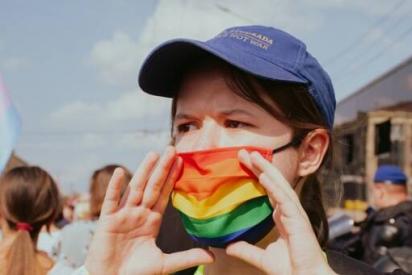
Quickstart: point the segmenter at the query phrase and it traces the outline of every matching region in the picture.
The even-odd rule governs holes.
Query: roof
[[[7,171],[16,167],[23,166],[27,165],[27,162],[22,159],[18,156],[13,153],[9,160],[9,162],[7,163],[5,171]]]
[[[389,111],[401,111],[412,112],[412,101],[408,101],[406,102],[402,102],[394,105],[388,106],[383,107],[378,109],[378,110]]]
[[[364,113],[375,110],[379,110],[388,106],[398,106],[396,108],[405,108],[409,110],[405,102],[412,102],[412,56],[403,62],[379,77],[375,79],[351,95],[342,100],[337,104],[336,113],[335,125],[339,125],[346,122],[354,120],[359,112],[364,112]]]
[[[338,102],[338,106],[358,96],[362,93],[369,90],[371,88],[376,84],[383,81],[385,79],[390,77],[400,70],[407,66],[412,64],[412,56],[409,57],[409,58],[397,65],[393,68],[389,70],[370,82],[363,86],[358,90],[348,96],[344,98]]]

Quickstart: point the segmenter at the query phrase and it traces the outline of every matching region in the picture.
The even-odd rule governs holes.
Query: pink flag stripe
[[[21,130],[21,121],[17,111],[11,101],[10,97],[7,92],[0,75],[0,173],[4,169],[12,153]]]

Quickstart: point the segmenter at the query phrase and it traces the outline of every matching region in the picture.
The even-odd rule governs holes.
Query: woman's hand
[[[262,185],[266,190],[275,210],[273,216],[279,234],[279,238],[264,249],[258,247],[244,242],[239,242],[229,245],[226,250],[227,254],[241,259],[253,265],[269,274],[336,274],[328,265],[327,261],[320,247],[313,231],[308,217],[302,206],[296,193],[278,170],[258,153],[254,152],[250,154],[246,150],[241,150],[239,154],[240,161],[248,168],[255,173]]]
[[[127,196],[120,206],[120,189],[123,176],[123,172],[120,168],[116,169],[110,181],[102,207],[101,214],[96,232],[91,245],[85,265],[90,274],[95,275],[116,274],[166,274],[201,264],[211,263],[214,259],[210,253],[202,249],[196,249],[170,254],[163,253],[156,245],[155,240],[158,234],[163,214],[167,205],[169,197],[182,166],[181,158],[176,158],[174,147],[168,147],[161,158],[152,152],[148,154],[134,175],[129,185],[129,191]]]

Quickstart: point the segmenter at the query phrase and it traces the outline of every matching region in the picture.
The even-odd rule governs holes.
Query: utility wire
[[[338,77],[336,81],[337,83],[341,83],[341,82],[354,74],[359,71],[366,66],[372,64],[372,63],[377,61],[380,57],[384,56],[386,51],[393,47],[398,43],[401,41],[405,40],[412,32],[412,25],[405,30],[389,42],[386,45],[373,55],[371,56],[367,59],[357,63],[355,63],[355,65],[350,67],[342,77]]]
[[[256,23],[255,21],[240,14],[235,12],[231,9],[218,3],[215,3],[215,5],[218,9],[224,13],[230,14],[231,15],[247,23],[252,24]]]
[[[365,55],[365,53],[361,53],[357,55],[351,56],[354,57],[349,60],[350,61],[354,60],[354,63],[350,62],[351,63],[347,62],[340,72],[337,73],[337,75],[344,75],[353,71],[353,67],[354,68],[359,66],[356,64],[363,63],[363,58],[369,54],[373,52],[374,49],[378,49],[379,48],[374,45],[381,45],[384,43],[377,43],[377,41],[375,41],[381,38],[377,38],[374,42],[373,40],[372,43],[369,47],[373,50],[371,51],[367,51]],[[408,10],[404,16],[401,17],[393,23],[388,29],[388,31],[393,32],[392,30],[396,30],[399,25],[410,18],[407,16],[405,16],[410,13],[409,12]],[[396,39],[402,39],[402,36]],[[384,48],[386,47],[385,45]]]
[[[378,27],[386,22],[390,17],[393,13],[394,13],[401,7],[405,4],[406,0],[401,0],[397,2],[396,2],[394,6],[382,17],[380,18],[364,32],[359,36],[355,39],[354,38],[353,42],[330,58],[325,61],[325,65],[326,63],[329,67],[330,66],[343,59],[341,58],[344,57],[353,52],[353,50],[360,46],[363,42],[367,41],[367,39],[370,33]]]

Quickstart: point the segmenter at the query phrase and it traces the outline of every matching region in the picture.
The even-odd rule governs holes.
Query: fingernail
[[[242,149],[238,151],[238,156],[243,156],[241,155],[245,156],[249,153],[244,149]]]
[[[152,151],[149,151],[147,154],[148,157],[154,157],[158,156],[158,154]]]
[[[120,167],[117,167],[116,169],[115,167],[114,174],[118,175],[122,175],[123,171],[124,170]]]
[[[253,151],[251,154],[252,157],[255,158],[259,158],[261,156],[257,151]]]
[[[159,154],[152,151],[151,151],[146,155],[145,160],[148,161],[154,161],[158,159],[159,158]]]
[[[207,249],[205,249],[207,253],[211,256],[213,260],[215,260],[215,256],[213,252],[211,250]]]

